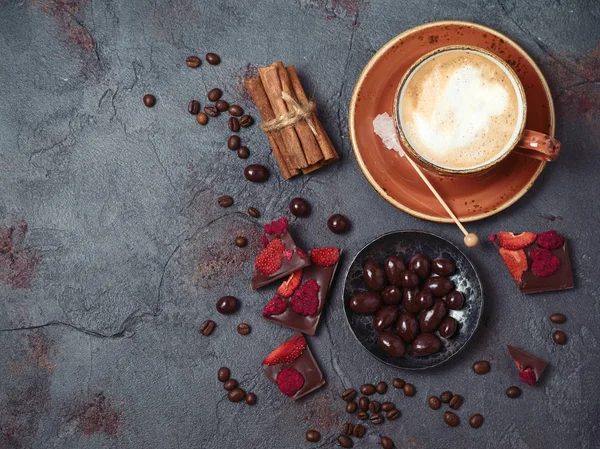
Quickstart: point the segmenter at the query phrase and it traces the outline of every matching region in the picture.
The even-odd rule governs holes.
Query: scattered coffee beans
[[[446,411],[448,412],[444,412],[443,417],[443,418],[447,425],[454,427],[458,426],[460,421],[458,416],[455,413]]]
[[[393,421],[400,417],[400,411],[396,410],[398,409],[394,409],[387,412],[386,411],[386,416],[389,421]]]
[[[357,394],[356,390],[352,388],[348,388],[343,391],[341,396],[344,401],[349,402],[354,400]]]
[[[228,102],[224,100],[220,99],[215,102],[215,106],[218,112],[224,112],[228,110],[229,106]]]
[[[339,214],[333,214],[328,220],[327,225],[329,229],[333,232],[337,234],[345,233],[348,228],[348,220],[343,215]]]
[[[451,399],[449,404],[450,408],[451,408],[455,410],[459,409],[462,404],[464,400],[462,396],[458,395],[454,395]]]
[[[245,401],[247,405],[255,405],[257,400],[257,396],[253,393],[247,393],[245,397]]]
[[[203,126],[205,126],[208,122],[208,115],[203,112],[199,112],[196,116],[197,123]]]
[[[441,407],[441,402],[439,398],[435,396],[430,396],[428,399],[428,404],[431,409],[436,410],[440,409]]]
[[[231,132],[239,132],[240,129],[240,125],[238,119],[235,117],[230,117],[228,120],[228,126]]]
[[[244,175],[248,181],[258,183],[263,182],[267,180],[269,176],[269,172],[267,168],[261,165],[257,164],[253,164],[248,166],[244,169]]]
[[[351,401],[346,404],[346,412],[352,414],[356,413],[357,409],[358,409],[358,405],[355,401]]]
[[[207,62],[212,65],[218,65],[221,61],[220,57],[217,54],[213,53],[207,53],[205,57]]]
[[[507,396],[512,399],[517,398],[521,395],[521,391],[519,387],[515,386],[510,386],[512,387],[507,388],[506,393]]]
[[[448,391],[444,391],[440,396],[440,401],[443,403],[449,403],[453,396],[452,392]]]
[[[404,385],[403,390],[405,396],[411,397],[415,395],[416,391],[414,385],[408,383]]]
[[[289,209],[291,213],[295,216],[300,217],[304,217],[310,214],[311,208],[310,204],[304,199],[299,197],[296,197],[291,200],[289,204]]]
[[[238,309],[239,302],[236,297],[230,296],[224,296],[219,299],[216,304],[216,308],[219,313],[224,314],[230,314],[236,311],[237,307]]]
[[[237,327],[237,332],[241,335],[248,335],[251,331],[251,326],[246,323],[239,323]]]
[[[370,422],[375,425],[383,424],[384,420],[383,416],[379,413],[372,413],[370,417]]]
[[[228,395],[228,399],[232,402],[238,402],[242,401],[245,397],[246,393],[243,389],[239,388],[234,388],[233,390],[229,391]]]
[[[361,424],[356,424],[358,425],[355,425],[352,431],[352,435],[358,438],[363,438],[366,432],[366,428]]]
[[[188,112],[193,115],[197,115],[200,111],[200,103],[196,100],[191,100],[188,105]]]
[[[239,122],[241,127],[246,128],[252,125],[254,121],[253,117],[247,114],[240,116]]]
[[[214,105],[206,105],[204,108],[204,112],[207,116],[211,117],[215,117],[219,115],[219,111],[217,109]]]
[[[392,402],[387,401],[383,403],[382,403],[381,407],[382,411],[387,412],[394,409],[395,408],[395,404]]]
[[[554,323],[557,324],[561,324],[565,322],[566,320],[566,316],[563,314],[559,313],[555,313],[550,316],[550,320]]]
[[[320,440],[321,436],[319,432],[315,430],[311,429],[306,432],[306,440],[310,442],[317,442]]]
[[[361,411],[356,414],[357,418],[364,421],[365,420],[369,419],[369,414],[365,411]]]
[[[362,396],[359,400],[358,402],[358,406],[361,411],[365,411],[368,410],[369,402],[370,402],[368,398],[364,396]]]
[[[241,140],[239,136],[237,135],[232,135],[228,138],[227,143],[227,145],[230,150],[237,150],[241,145]]]
[[[393,440],[388,437],[384,436],[381,436],[380,441],[381,445],[383,449],[393,449],[394,447],[394,445]]]
[[[344,435],[340,435],[337,440],[340,446],[344,448],[352,448],[353,446],[353,442],[348,436]]]
[[[351,423],[347,422],[343,425],[342,430],[342,432],[348,435],[352,435],[353,429],[354,429],[354,425]]]
[[[154,95],[150,94],[146,94],[143,98],[143,102],[145,106],[150,108],[153,107],[156,103],[156,98]]]
[[[475,414],[470,418],[469,423],[472,428],[478,428],[482,425],[483,421],[483,419],[482,415],[478,414]]]
[[[201,59],[197,56],[191,55],[193,56],[188,56],[186,59],[186,65],[191,68],[196,68],[200,66],[201,64]]]
[[[229,206],[233,205],[233,199],[232,197],[227,195],[222,195],[224,196],[219,197],[217,201],[218,205],[224,208],[231,207]]]
[[[233,104],[235,105],[229,105],[228,111],[230,115],[238,117],[243,115],[243,109],[238,105]]]
[[[205,320],[200,326],[200,333],[204,335],[205,336],[209,336],[214,330],[215,326],[215,322],[211,320]]]
[[[218,371],[218,379],[220,382],[224,382],[230,379],[230,369],[226,367],[221,367]]]
[[[258,218],[260,217],[260,213],[258,209],[253,207],[249,207],[247,213],[248,211],[248,215],[254,218]]]
[[[392,382],[393,387],[397,389],[400,389],[404,387],[405,383],[405,381],[399,378],[394,378]]]
[[[223,386],[225,390],[230,391],[234,390],[238,385],[238,384],[237,380],[233,379],[230,378],[223,383]]]
[[[378,394],[382,395],[386,393],[388,388],[386,383],[382,381],[380,382],[378,382],[375,387]]]
[[[238,236],[235,240],[235,245],[241,248],[246,247],[248,242],[246,238],[242,236]]]
[[[215,89],[212,89],[208,92],[207,97],[211,102],[214,102],[220,99],[222,95],[222,91],[218,88],[213,88]]]
[[[381,404],[377,401],[371,401],[369,404],[369,411],[372,413],[379,413],[379,412],[381,409]]]
[[[563,331],[559,330],[556,331],[552,333],[552,337],[553,341],[557,344],[562,345],[566,344],[567,340],[567,336],[566,335]]]
[[[473,370],[476,374],[481,375],[488,373],[490,370],[490,364],[488,361],[482,360],[483,361],[478,361],[473,364],[472,367]]]
[[[362,394],[366,396],[372,395],[374,394],[376,390],[374,385],[372,384],[363,384],[360,388],[361,395]]]
[[[249,156],[249,151],[247,147],[245,146],[239,146],[241,147],[237,150],[237,154],[239,158],[243,159],[247,159]]]

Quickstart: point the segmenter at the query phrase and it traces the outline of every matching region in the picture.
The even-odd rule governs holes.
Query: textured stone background
[[[338,395],[342,388],[399,375],[418,386],[415,398],[388,393],[404,414],[400,420],[372,429],[354,447],[375,447],[379,431],[393,437],[399,448],[598,448],[600,439],[598,393],[600,292],[598,285],[598,172],[600,165],[600,3],[593,1],[413,1],[315,0],[281,1],[5,0],[0,3],[0,240],[11,245],[0,253],[0,448],[286,448],[331,447],[346,417]],[[399,372],[374,362],[349,334],[340,301],[342,275],[338,278],[320,330],[309,342],[327,377],[327,387],[296,403],[286,400],[261,373],[261,358],[292,332],[260,319],[260,311],[271,292],[250,292],[247,286],[261,224],[286,213],[288,199],[301,194],[313,203],[312,217],[294,221],[293,230],[304,246],[336,244],[345,248],[342,276],[353,254],[376,235],[393,230],[414,228],[432,231],[458,243],[460,236],[454,227],[420,221],[395,210],[376,194],[359,171],[350,150],[346,122],[351,90],[362,68],[377,49],[395,35],[417,24],[442,19],[469,19],[501,30],[526,48],[546,73],[554,95],[563,152],[559,161],[549,165],[530,193],[511,209],[470,227],[481,236],[500,230],[559,230],[569,237],[577,286],[573,291],[521,297],[492,249],[486,244],[469,253],[484,280],[487,293],[484,322],[467,350],[439,369],[419,373]],[[224,117],[201,129],[185,109],[190,98],[204,99],[208,88],[222,86],[228,98],[253,111],[240,80],[256,67],[280,59],[297,67],[309,93],[318,98],[320,115],[343,160],[314,174],[285,183],[276,173],[265,185],[249,185],[241,176],[245,163],[227,150]],[[552,365],[537,388],[525,388],[520,400],[507,400],[503,390],[519,380],[504,347],[508,342],[548,359]],[[442,421],[442,413],[427,409],[426,397],[446,389],[465,395],[461,426],[451,430]],[[254,408],[228,402],[216,378],[217,368],[227,364],[245,389],[256,392],[260,400]],[[250,160],[275,168],[266,140],[256,126],[241,135],[252,151]],[[352,219],[353,229],[346,237],[335,236],[326,230],[325,219],[338,210]],[[550,312],[565,312],[568,344],[562,348],[551,342]],[[223,63],[191,70],[182,63],[187,55],[209,51],[220,53]],[[224,293],[241,297],[242,309],[232,317],[217,316],[213,304]],[[482,358],[492,361],[493,372],[476,378],[469,365]],[[198,325],[206,318],[215,318],[219,327],[209,339],[198,334]],[[323,432],[322,442],[311,446],[303,438],[311,425]],[[245,251],[232,247],[232,238],[240,232],[253,239]],[[465,423],[475,411],[484,414],[485,424],[477,431]],[[237,203],[227,211],[216,206],[217,196],[231,194]],[[142,107],[141,97],[149,91],[159,98],[154,110]],[[243,320],[254,326],[251,336],[239,337],[234,327]],[[250,204],[264,212],[258,223],[244,213]]]

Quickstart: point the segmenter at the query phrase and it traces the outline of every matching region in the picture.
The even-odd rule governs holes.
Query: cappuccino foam
[[[412,148],[425,158],[436,165],[447,168],[460,169],[476,168],[502,155],[514,142],[520,131],[523,118],[522,100],[516,82],[501,64],[484,54],[467,50],[451,50],[436,55],[426,60],[417,67],[406,83],[400,98],[400,122],[405,135]]]

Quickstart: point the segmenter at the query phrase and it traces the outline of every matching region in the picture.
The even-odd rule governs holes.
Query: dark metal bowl
[[[482,285],[475,269],[465,254],[449,241],[430,233],[419,231],[397,231],[380,236],[363,248],[354,258],[346,275],[343,296],[345,313],[352,332],[365,349],[381,362],[403,369],[413,370],[430,368],[442,364],[463,349],[477,329],[483,309],[483,296]],[[408,350],[405,356],[398,358],[390,357],[377,343],[377,334],[372,325],[373,315],[358,315],[348,306],[353,294],[366,290],[362,275],[364,263],[369,259],[383,264],[384,259],[390,255],[399,255],[407,262],[416,253],[422,253],[433,259],[442,257],[454,260],[457,268],[455,274],[450,277],[457,289],[464,294],[465,304],[461,310],[450,310],[449,314],[458,321],[459,326],[456,334],[450,339],[442,338],[442,349],[437,353],[422,357],[416,357]]]

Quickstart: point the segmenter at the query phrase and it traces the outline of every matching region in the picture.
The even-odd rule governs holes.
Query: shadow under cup
[[[503,159],[517,146],[528,131],[524,129],[527,112],[527,103],[523,86],[517,75],[507,63],[491,52],[474,46],[454,45],[439,48],[418,59],[408,70],[400,82],[394,101],[394,118],[399,139],[408,156],[425,168],[443,174],[470,174],[482,172],[492,167]],[[439,110],[432,112],[439,116],[441,112],[448,111],[458,122],[444,128],[444,132],[428,124],[422,117],[412,114],[413,123],[403,121],[403,106],[412,107],[405,102],[419,100],[427,95],[433,95],[434,103]],[[487,153],[471,164],[459,164],[443,163],[434,159],[421,140],[415,137],[417,133],[409,131],[416,129],[417,125],[425,129],[423,136],[428,138],[429,148],[439,148],[445,146],[454,148],[443,153],[446,158],[452,158],[452,152],[456,151],[456,161],[462,156],[458,153],[483,151]],[[475,127],[480,119],[486,115],[475,109],[484,103],[489,108],[495,108],[497,103],[492,95],[495,89],[501,89],[506,96],[507,106],[495,116],[490,112],[485,112],[489,118],[487,122],[480,123],[477,132],[483,133],[478,144],[473,145],[468,138],[464,145],[457,148],[457,143]],[[493,79],[499,75],[503,82],[507,80],[514,91],[502,87],[492,83],[480,88],[481,78],[476,78],[466,83],[464,79],[455,78],[454,74],[460,71],[468,81],[470,76],[479,76],[480,71],[473,75],[475,69],[488,70],[489,75],[483,75]],[[460,107],[459,99],[468,94],[468,101],[474,104],[474,109],[461,119],[460,114],[454,115],[453,105]],[[479,60],[480,67],[474,69],[460,58],[448,58],[454,53],[470,57],[474,61]],[[501,119],[507,107],[514,110],[515,114],[510,111],[508,116],[515,122],[508,127],[506,121],[493,125],[493,120]],[[496,148],[477,150],[486,147],[481,143],[484,138],[501,140],[501,144],[495,143]],[[439,70],[446,64],[448,60],[451,67],[445,77],[452,73],[450,81],[440,80],[445,75]],[[441,113],[443,121],[448,115]],[[441,87],[443,83],[447,83],[443,91]],[[432,77],[437,84],[431,84]],[[465,90],[474,87],[472,92]],[[434,64],[435,59],[440,63]]]

